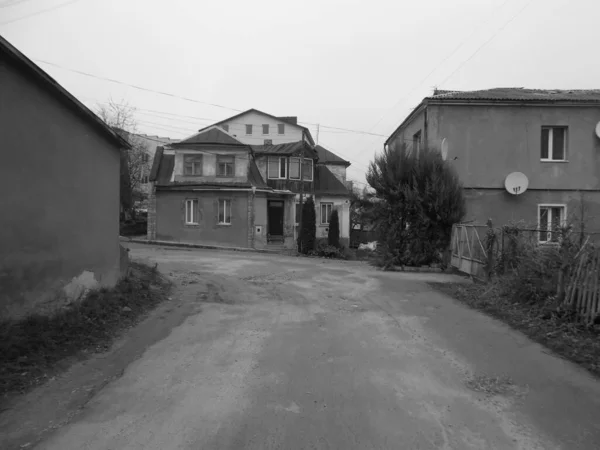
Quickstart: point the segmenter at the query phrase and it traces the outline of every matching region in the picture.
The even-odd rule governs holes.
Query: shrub
[[[302,220],[300,234],[298,240],[298,250],[300,253],[307,254],[313,250],[315,246],[316,234],[316,214],[314,202],[312,197],[308,197],[302,208]]]
[[[340,239],[339,222],[339,218],[338,211],[334,209],[331,214],[329,226],[328,231],[328,241],[329,245],[338,248],[340,247]]]
[[[383,245],[379,252],[381,266],[386,267],[393,265],[421,265],[441,262],[442,252],[448,248],[453,224],[461,221],[465,213],[465,205],[463,188],[454,169],[442,159],[438,150],[422,149],[418,158],[408,153],[406,147],[395,150],[387,148],[371,162],[366,180],[375,191],[378,201],[374,203],[373,214],[377,232]]]

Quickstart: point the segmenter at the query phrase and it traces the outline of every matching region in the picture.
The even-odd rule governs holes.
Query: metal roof
[[[351,194],[344,184],[325,166],[316,165],[315,168],[315,187],[314,185],[315,194],[320,195],[341,195],[348,196]]]
[[[313,157],[317,157],[317,153],[309,144],[304,141],[297,141],[295,142],[285,143],[281,144],[269,145],[251,145],[251,147],[256,154],[288,155],[292,155],[300,152],[303,150],[310,153]]]
[[[434,95],[425,98],[431,102],[449,100],[511,101],[541,102],[577,102],[600,103],[600,89],[578,89],[564,90],[554,89],[548,90],[521,88],[493,88],[491,89],[468,91],[434,91]]]
[[[339,165],[350,166],[351,164],[350,162],[343,159],[337,155],[321,146],[317,145],[315,149],[318,155],[318,162],[321,164],[326,164]]]
[[[185,146],[189,144],[219,144],[241,146],[247,146],[239,141],[217,126],[212,126],[188,138],[172,144],[175,147]]]

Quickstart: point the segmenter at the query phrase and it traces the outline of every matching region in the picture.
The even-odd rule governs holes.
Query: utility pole
[[[300,204],[299,202],[300,207],[299,222],[298,220],[299,225],[298,234],[299,250],[302,254],[303,247],[302,249],[302,242],[300,238],[302,230],[302,225],[303,205],[304,183],[303,171],[304,159],[304,148],[301,149],[300,166],[300,195]],[[303,142],[303,148],[304,146],[304,140]]]

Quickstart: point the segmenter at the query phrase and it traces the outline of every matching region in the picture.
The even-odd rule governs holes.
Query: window
[[[306,159],[305,157],[302,169],[302,179],[305,181],[313,181],[313,160],[311,159]]]
[[[269,133],[269,124],[263,124],[262,127],[262,134],[264,135],[268,135]]]
[[[225,199],[220,199],[218,202],[218,220],[219,224],[231,224],[231,200]]]
[[[278,134],[281,135],[285,134],[285,124],[278,124]]]
[[[301,159],[297,157],[294,157],[289,159],[289,179],[292,180],[300,180],[300,165]]]
[[[222,127],[224,131],[229,132],[229,125],[227,124],[223,124]]]
[[[202,175],[202,155],[184,155],[184,175]]]
[[[247,124],[246,127],[246,135],[252,135],[253,127],[253,125],[251,124]]]
[[[546,242],[558,242],[559,234],[557,230],[559,227],[564,226],[566,214],[566,205],[539,205],[538,208],[539,236],[539,242],[545,243]]]
[[[287,158],[283,157],[269,157],[268,162],[268,179],[287,179]]]
[[[566,161],[567,127],[553,127],[545,126],[542,127],[541,142],[541,161]]]
[[[333,208],[333,203],[325,203],[321,202],[320,204],[321,212],[321,224],[326,225],[330,224],[330,218]]]
[[[217,155],[217,176],[224,177],[233,177],[235,172],[235,156]]]
[[[144,163],[148,163],[149,161],[149,155],[146,153],[142,153],[142,162]]]
[[[185,225],[193,225],[198,224],[198,218],[199,214],[198,201],[197,199],[186,199],[185,202]]]
[[[149,176],[147,175],[143,175],[141,178],[141,183],[143,184],[147,184],[149,181]]]
[[[415,153],[415,155],[418,155],[420,151],[421,141],[421,131],[419,130],[418,132],[413,135],[413,146],[412,148]]]

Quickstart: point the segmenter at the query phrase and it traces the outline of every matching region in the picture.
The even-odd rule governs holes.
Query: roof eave
[[[427,97],[421,101],[421,102],[404,120],[392,133],[386,140],[384,143],[384,146],[388,145],[389,141],[393,139],[403,127],[426,107],[429,103]]]

